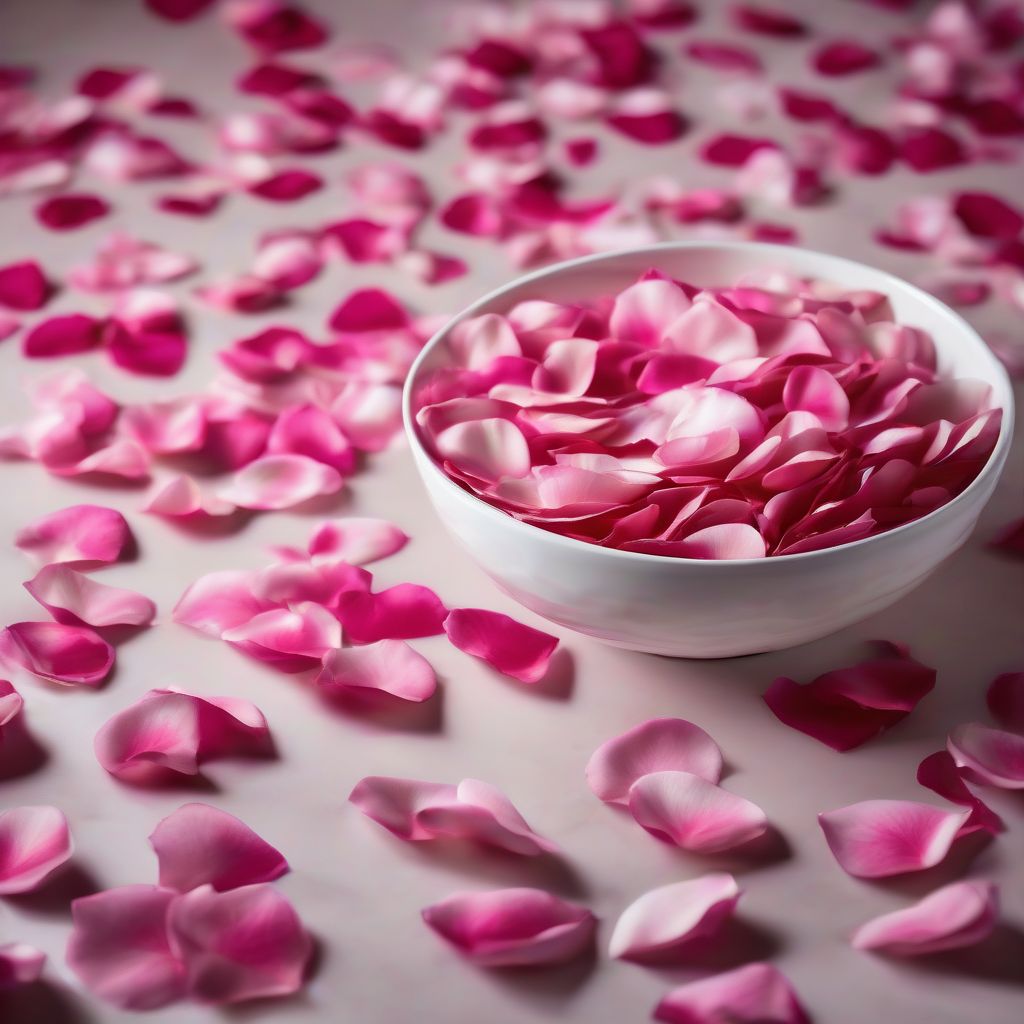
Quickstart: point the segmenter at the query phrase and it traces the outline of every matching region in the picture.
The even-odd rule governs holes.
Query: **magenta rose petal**
[[[253,618],[273,608],[273,604],[254,595],[255,573],[229,570],[211,573],[201,577],[188,587],[173,609],[172,616],[174,621],[219,639],[224,632],[247,623]]]
[[[67,314],[53,317],[38,323],[26,334],[22,342],[22,350],[27,358],[49,358],[86,352],[98,348],[104,341],[104,321],[82,314]]]
[[[711,1024],[718,1021],[782,1024],[809,1024],[810,1020],[787,979],[772,965],[765,963],[752,963],[738,968],[682,985],[663,998],[654,1011],[654,1019],[669,1024]]]
[[[437,635],[443,632],[448,610],[431,589],[411,583],[402,583],[375,593],[355,589],[342,594],[338,604],[337,613],[348,637],[356,643],[370,643],[385,639],[408,639]]]
[[[19,531],[15,538],[15,545],[35,559],[39,564],[64,563],[73,565],[116,562],[131,544],[131,534],[124,516],[118,511],[100,506],[84,504],[72,506],[47,515]]]
[[[260,613],[247,622],[225,630],[220,637],[256,660],[265,662],[281,671],[292,673],[314,668],[330,650],[342,646],[342,627],[333,613],[319,604],[308,602],[285,608],[276,608]]]
[[[26,943],[8,942],[0,945],[0,992],[12,990],[24,985],[30,985],[39,979],[46,961],[46,953]]]
[[[69,193],[52,197],[42,202],[35,210],[37,219],[43,226],[55,231],[67,231],[76,229],[104,216],[110,212],[110,206],[99,196]]]
[[[155,14],[169,21],[178,22],[186,21],[196,17],[205,11],[214,0],[146,0],[146,6]]]
[[[593,914],[588,910],[537,889],[515,888],[484,892],[467,892],[457,893],[425,909],[422,915],[428,926],[470,960],[484,967],[536,966],[562,963],[576,958],[592,945],[596,924]]]
[[[72,904],[73,923],[66,954],[68,965],[90,992],[109,1003],[127,1010],[150,1010],[164,1006],[185,996],[184,967],[177,952],[172,950],[167,927],[168,909],[177,896],[174,891],[151,885],[130,885],[75,899]]]
[[[90,628],[53,622],[19,622],[8,626],[0,635],[0,657],[39,677],[60,683],[99,686],[108,675],[114,663],[114,648]]]
[[[62,811],[50,806],[15,807],[0,813],[0,896],[35,891],[58,869],[70,859],[73,847],[67,821]]]
[[[330,695],[357,695],[372,692],[385,693],[406,701],[421,702],[429,699],[437,689],[436,677],[430,663],[402,640],[385,639],[364,646],[332,649],[324,653],[321,670],[316,679],[316,685]]]
[[[935,866],[943,860],[971,814],[970,810],[951,811],[918,802],[895,800],[868,800],[819,815],[819,822],[831,851],[842,868],[854,877],[875,878],[923,870]]]
[[[986,697],[987,704],[991,713],[1006,727],[1020,733],[1024,733],[1024,672],[1008,672],[996,677],[990,685]]]
[[[733,912],[741,891],[732,875],[725,873],[715,873],[653,889],[640,897],[626,908],[618,919],[609,942],[609,955],[614,958],[646,962],[657,958],[660,962],[682,951],[680,947],[715,935]]]
[[[546,673],[553,653],[558,643],[557,638],[521,623],[507,615],[482,609],[453,609],[444,621],[444,630],[453,644],[461,650],[485,661],[501,673],[526,683],[537,683]]]
[[[918,956],[976,945],[992,934],[998,919],[998,891],[994,883],[970,880],[951,883],[937,890],[910,907],[879,916],[859,927],[850,940],[855,949],[876,951],[895,956]]]
[[[921,761],[917,770],[917,780],[919,784],[931,790],[948,801],[971,809],[970,816],[961,827],[960,834],[965,835],[975,831],[982,830],[994,835],[1005,831],[1005,825],[1000,817],[968,788],[953,758],[946,750],[933,753]]]
[[[366,288],[351,293],[332,313],[329,322],[330,328],[343,333],[359,333],[369,331],[399,329],[405,328],[409,322],[409,315],[401,304],[387,292],[376,288]]]
[[[1024,735],[974,722],[957,725],[950,733],[947,739],[947,748],[957,767],[967,779],[982,785],[1008,789],[1024,789]]]
[[[279,0],[237,0],[225,7],[224,16],[227,23],[247,42],[256,50],[270,55],[283,52],[313,48],[322,45],[328,38],[327,29],[300,6]]]
[[[291,507],[317,496],[335,494],[343,485],[342,478],[336,469],[305,455],[291,454],[264,455],[238,471],[230,483],[216,493],[219,498],[243,508],[258,510],[277,510]]]
[[[702,728],[682,719],[664,718],[647,721],[606,742],[593,753],[586,767],[587,781],[594,793],[605,802],[628,805],[631,786],[644,776],[657,772],[686,772],[696,775],[713,784],[718,783],[722,770],[722,754],[717,744]]]
[[[151,623],[156,613],[156,607],[151,600],[135,592],[102,584],[64,564],[50,564],[42,568],[33,579],[23,584],[29,592],[58,622],[99,627],[118,625],[144,626]]]
[[[50,296],[52,288],[39,264],[31,259],[0,267],[0,306],[19,311],[34,311],[44,306]]]

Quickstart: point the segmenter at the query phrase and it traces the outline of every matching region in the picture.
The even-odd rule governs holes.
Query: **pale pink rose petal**
[[[0,310],[0,342],[16,333],[21,328],[21,322],[17,319]]]
[[[73,847],[67,821],[62,811],[50,806],[25,806],[12,808],[0,813],[0,896],[33,891],[40,887],[53,873],[70,859]]]
[[[492,482],[504,477],[521,478],[530,471],[530,454],[526,439],[516,425],[509,419],[496,418],[476,420],[455,424],[437,435],[435,442],[439,453],[459,469],[484,481]]]
[[[74,564],[109,563],[117,561],[132,543],[132,536],[124,516],[118,511],[100,506],[84,504],[72,506],[44,516],[18,531],[14,544],[41,564],[62,563]]]
[[[1007,672],[995,678],[988,689],[986,699],[990,712],[1006,727],[1020,733],[1024,733],[1024,672]]]
[[[661,840],[695,852],[712,853],[734,848],[763,835],[769,826],[763,811],[750,801],[729,792],[699,776],[683,771],[657,771],[641,777],[630,787],[628,801],[630,811],[639,824]]]
[[[257,572],[252,581],[252,594],[269,605],[300,609],[308,603],[322,605],[326,609],[333,609],[342,593],[353,590],[370,591],[372,577],[368,571],[339,560],[328,560],[319,563],[305,560],[304,554],[296,551],[298,558],[269,566]],[[278,549],[278,553],[292,557],[286,549]]]
[[[520,622],[506,615],[482,609],[461,608],[452,610],[444,621],[443,627],[450,641],[461,650],[485,661],[501,673],[526,683],[536,683],[546,674],[553,653],[558,644],[557,638]]]
[[[205,698],[174,690],[156,689],[109,719],[96,734],[94,748],[100,764],[115,777],[135,782],[162,781],[170,772],[196,776],[203,761],[216,756],[266,752],[269,745],[269,731],[263,714],[248,701],[223,698]]]
[[[910,907],[879,916],[859,927],[850,940],[855,949],[876,950],[893,956],[918,956],[975,945],[991,935],[998,921],[998,890],[992,882],[970,880],[952,883],[937,890]]]
[[[675,552],[679,557],[699,559],[740,559],[763,558],[766,554],[766,547],[764,539],[758,530],[750,525],[735,523],[725,523],[708,527],[690,534],[679,542]]]
[[[593,753],[586,767],[587,781],[594,793],[605,802],[628,805],[630,788],[638,779],[655,772],[675,771],[692,773],[715,785],[721,776],[723,761],[719,747],[704,730],[688,721],[672,718],[661,718],[647,721],[606,742]]]
[[[281,286],[271,281],[253,274],[244,274],[236,278],[219,280],[197,288],[194,293],[211,307],[231,312],[259,312],[280,305],[285,299],[284,291]]]
[[[323,260],[315,240],[308,237],[286,236],[266,239],[262,242],[251,266],[252,273],[257,277],[267,281],[276,288],[287,291],[300,287],[317,277],[323,266]]]
[[[3,737],[3,728],[21,713],[24,703],[23,699],[16,689],[8,680],[0,679],[0,742]]]
[[[896,800],[869,800],[818,815],[827,842],[840,866],[851,875],[864,878],[884,877],[933,867],[942,861],[970,815],[970,810],[952,811],[917,802]]]
[[[443,633],[448,610],[432,590],[416,584],[402,583],[375,593],[351,591],[342,594],[338,604],[337,613],[348,637],[356,643],[369,643],[385,639],[409,639]]]
[[[322,663],[323,667],[316,679],[316,684],[330,694],[356,694],[371,692],[385,693],[406,701],[421,702],[430,698],[436,690],[436,676],[429,662],[402,640],[386,639],[360,647],[336,648],[325,653]]]
[[[151,600],[135,592],[102,584],[64,564],[51,564],[41,568],[35,577],[24,584],[27,591],[59,622],[69,624],[81,624],[97,627],[120,625],[144,626],[152,623],[157,609]]]
[[[248,186],[250,194],[275,202],[290,202],[299,200],[323,187],[323,180],[319,175],[300,168],[291,168],[274,173]]]
[[[953,758],[947,750],[933,753],[921,761],[917,770],[917,780],[919,784],[931,790],[950,802],[970,808],[971,814],[960,830],[961,836],[980,830],[995,835],[1005,831],[1006,827],[1001,818],[969,789],[963,778]]]
[[[621,342],[633,342],[650,347],[657,346],[666,328],[691,308],[691,301],[682,288],[670,281],[659,279],[650,279],[633,284],[616,296],[609,322],[609,331],[615,340]]]
[[[850,402],[842,387],[832,374],[818,366],[802,365],[794,367],[787,378],[783,392],[783,402],[787,411],[807,411],[817,416],[826,431],[844,431],[849,423]]]
[[[168,909],[177,896],[173,891],[150,885],[130,885],[75,899],[71,904],[73,923],[66,954],[68,965],[90,992],[107,1002],[126,1010],[152,1010],[182,998],[185,994],[183,965],[178,955],[171,947],[167,926]]]
[[[46,953],[26,943],[9,942],[0,945],[0,992],[12,990],[21,986],[31,984],[38,980],[41,975],[46,959]]]
[[[681,946],[716,934],[733,912],[741,892],[733,876],[727,873],[716,873],[656,888],[646,893],[628,906],[618,919],[609,942],[609,955],[614,958],[645,961],[657,958],[661,960],[680,951]]]
[[[403,548],[410,538],[400,529],[386,520],[370,517],[345,517],[323,523],[310,538],[308,546],[309,557],[315,564],[339,560],[354,565],[363,565],[390,556]]]
[[[36,324],[27,332],[22,340],[22,351],[27,358],[48,358],[81,353],[97,348],[104,342],[104,321],[84,314],[66,314],[52,317]]]
[[[223,18],[239,35],[255,49],[269,55],[283,52],[313,48],[325,42],[329,35],[328,29],[299,6],[280,0],[232,0],[223,10]]]
[[[754,963],[682,985],[663,998],[654,1011],[654,1019],[669,1024],[776,1024],[809,1024],[809,1018],[788,981],[775,967],[766,963]]]
[[[485,967],[506,967],[557,964],[576,958],[592,946],[597,921],[589,910],[537,889],[515,888],[485,892],[466,892],[456,893],[422,911],[425,923],[471,961]]]
[[[203,803],[187,803],[159,822],[149,838],[158,859],[160,885],[179,892],[186,892],[207,884],[220,891],[271,881],[288,872],[289,866],[282,854],[259,836],[240,820],[227,812]]]
[[[368,288],[353,292],[335,309],[330,318],[329,325],[334,330],[344,333],[359,333],[367,331],[402,329],[409,325],[409,316],[405,309],[395,298],[385,291],[375,288]]]
[[[52,291],[51,286],[39,264],[30,260],[0,266],[0,306],[19,311],[31,311],[41,308],[47,301]]]
[[[141,510],[148,513],[174,519],[203,519],[230,515],[236,511],[236,505],[223,501],[211,495],[204,495],[195,479],[185,474],[177,474],[158,486],[148,497]]]
[[[314,945],[290,902],[270,885],[256,884],[219,892],[206,884],[174,899],[168,911],[168,929],[172,944],[185,963],[187,992],[198,1002],[214,1004],[227,1004],[247,1000],[288,995],[300,990]]]
[[[956,726],[947,737],[947,748],[961,772],[968,780],[984,785],[1007,789],[1024,789],[1024,735],[972,722]]]
[[[188,587],[173,609],[172,620],[219,639],[225,631],[249,622],[254,617],[273,608],[273,604],[254,595],[253,589],[255,573],[229,570],[216,572],[203,576]]]
[[[51,622],[20,622],[8,626],[0,635],[0,659],[24,669],[35,675],[55,682],[96,686],[101,684],[112,668],[115,656],[112,646],[90,628]]]
[[[314,667],[329,650],[342,646],[342,628],[337,618],[327,609],[316,603],[296,604],[292,609],[272,609],[257,615],[249,621],[226,630],[222,634],[222,639],[234,645],[251,657],[268,663],[285,672],[295,672]]]
[[[337,470],[305,455],[291,454],[264,455],[237,472],[230,483],[219,491],[217,496],[240,507],[259,510],[277,510],[291,507],[318,496],[336,493],[343,485],[343,479]]]

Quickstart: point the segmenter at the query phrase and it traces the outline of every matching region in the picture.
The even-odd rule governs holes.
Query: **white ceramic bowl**
[[[992,493],[1007,457],[1013,426],[1013,397],[1006,372],[978,335],[962,318],[929,294],[887,273],[840,257],[790,247],[742,242],[679,242],[586,257],[541,269],[488,294],[462,312],[429,341],[409,373],[404,395],[405,425],[418,470],[443,524],[504,592],[548,620],[614,645],[664,655],[706,658],[731,656],[781,649],[824,636],[889,606],[929,576],[939,564],[965,542]],[[722,286],[751,271],[773,266],[854,289],[876,290],[888,296],[897,322],[924,328],[934,339],[941,373],[984,380],[992,386],[995,404],[1003,409],[1002,429],[990,459],[978,477],[952,501],[917,520],[878,535],[824,550],[752,560],[702,561],[619,551],[557,535],[518,521],[470,494],[448,478],[425,450],[414,421],[413,396],[421,375],[446,361],[443,343],[455,323],[486,313],[503,313],[522,300],[579,301],[620,290],[652,267],[695,285]]]

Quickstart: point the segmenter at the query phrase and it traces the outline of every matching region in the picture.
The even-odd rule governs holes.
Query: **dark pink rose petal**
[[[653,889],[630,904],[618,919],[609,942],[609,956],[620,959],[646,961],[656,959],[660,961],[677,952],[681,953],[680,947],[714,935],[732,914],[741,892],[734,877],[727,873],[715,873]]]
[[[914,170],[920,173],[927,173],[963,164],[968,160],[967,152],[961,142],[954,136],[938,128],[925,126],[906,130],[898,143],[899,153],[903,160]]]
[[[324,183],[320,176],[305,170],[296,168],[278,172],[249,186],[248,191],[253,195],[276,202],[289,202],[298,200],[322,188]]]
[[[219,892],[274,880],[289,871],[289,865],[281,854],[236,817],[204,803],[187,803],[160,821],[149,838],[158,859],[160,885],[183,893],[208,885]]]
[[[365,646],[333,649],[324,654],[322,669],[316,679],[316,684],[330,694],[360,694],[372,691],[389,694],[402,700],[421,702],[430,698],[436,690],[436,677],[428,661],[401,640],[386,639]]]
[[[858,928],[851,941],[855,949],[876,950],[893,956],[917,956],[970,946],[982,941],[992,933],[998,921],[998,893],[994,883],[971,880],[951,883],[937,890],[910,907],[879,916]]]
[[[52,197],[44,201],[36,207],[35,213],[38,220],[43,226],[56,231],[64,231],[76,229],[104,216],[110,212],[110,207],[104,200],[97,196],[81,194],[65,194]]]
[[[433,591],[425,587],[409,583],[402,583],[376,593],[355,590],[343,593],[338,604],[337,613],[348,637],[356,643],[370,643],[385,639],[409,639],[443,633],[448,610]]]
[[[258,64],[243,74],[237,81],[237,86],[240,91],[252,94],[279,97],[299,88],[306,87],[316,87],[320,81],[317,75],[304,69],[276,62],[268,62]]]
[[[961,772],[968,780],[984,785],[1010,789],[1024,789],[1024,735],[973,722],[956,726],[947,737],[947,748]]]
[[[25,335],[22,344],[23,353],[29,358],[48,358],[84,352],[100,347],[104,339],[104,321],[82,314],[67,314],[53,317],[38,323]]]
[[[0,678],[0,742],[3,737],[3,728],[21,713],[24,702],[21,696],[9,681]]]
[[[706,65],[717,70],[729,72],[734,71],[757,74],[762,71],[763,65],[759,56],[753,51],[746,47],[727,43],[708,40],[695,40],[686,44],[683,51],[690,59]]]
[[[461,650],[485,661],[500,672],[526,683],[537,683],[546,673],[553,653],[558,643],[557,638],[521,623],[503,614],[481,609],[453,609],[444,621],[444,630],[453,644]]]
[[[257,459],[237,472],[230,483],[218,492],[218,497],[240,507],[259,510],[275,510],[292,507],[316,496],[334,494],[343,487],[343,479],[335,468],[301,454],[272,454]]]
[[[9,991],[24,985],[30,985],[40,978],[46,959],[46,953],[25,943],[9,942],[0,945],[0,992]]]
[[[984,192],[960,192],[955,195],[953,210],[956,216],[972,235],[986,238],[1007,239],[1016,238],[1024,227],[1024,214],[1014,206],[997,196]]]
[[[856,877],[875,878],[923,870],[934,866],[943,860],[971,814],[969,810],[951,811],[918,802],[895,800],[869,800],[818,815],[819,821],[833,855],[846,872]]]
[[[917,768],[917,782],[950,802],[971,808],[971,814],[960,830],[961,836],[980,829],[994,835],[1006,830],[1002,819],[971,791],[964,781],[955,761],[947,751],[943,750],[930,755],[923,760]]]
[[[669,1024],[715,1024],[728,1021],[732,1024],[808,1024],[810,1020],[786,978],[774,967],[766,963],[754,963],[682,985],[665,996],[654,1011],[654,1019]]]
[[[428,926],[474,963],[489,967],[534,966],[560,963],[576,958],[592,945],[596,924],[593,914],[588,910],[537,889],[514,888],[494,891],[457,893],[423,910],[423,917]]]
[[[263,612],[247,622],[224,631],[221,637],[255,659],[266,662],[285,672],[299,672],[315,666],[328,651],[341,645],[342,633],[340,624],[331,611],[316,603],[306,603],[287,608],[276,608]]]
[[[987,692],[987,703],[990,711],[1005,727],[1024,734],[1024,672],[1007,672],[994,679]]]
[[[279,305],[285,301],[286,296],[280,285],[252,274],[244,274],[236,278],[218,281],[196,288],[196,295],[213,308],[234,312],[250,313],[263,311]]]
[[[410,841],[429,841],[454,838],[474,841],[526,856],[534,856],[557,851],[555,845],[535,833],[504,794],[488,784],[472,779],[463,780],[458,786],[407,779],[372,776],[361,779],[348,798],[365,815],[398,837]]]
[[[631,786],[643,776],[657,772],[676,771],[694,774],[713,784],[718,782],[722,769],[722,754],[714,740],[700,727],[681,719],[664,718],[649,720],[606,742],[593,753],[586,767],[587,781],[594,793],[605,802],[628,805]]]
[[[671,97],[657,89],[639,89],[624,94],[616,98],[606,116],[607,123],[619,132],[636,141],[652,145],[668,143],[680,137],[688,126],[686,121],[673,106]]]
[[[158,197],[156,201],[157,208],[165,212],[191,217],[205,217],[215,212],[222,202],[224,197],[223,193],[217,192],[207,192],[193,195],[187,194],[170,194]]]
[[[181,333],[140,330],[129,330],[119,324],[112,324],[106,333],[105,340],[111,359],[124,370],[144,376],[172,376],[180,370],[186,358],[187,344],[185,337]]]
[[[853,39],[836,41],[825,45],[816,51],[813,57],[813,67],[820,74],[832,77],[851,75],[875,67],[881,63],[881,56],[876,52]]]
[[[259,709],[247,701],[231,698],[205,698],[174,690],[150,690],[139,700],[111,718],[97,732],[94,744],[97,759],[108,772],[120,778],[135,782],[162,781],[170,771],[186,775],[198,775],[200,764],[213,757],[235,754],[265,753],[269,745],[269,733],[265,719]]]
[[[722,134],[706,141],[700,151],[701,158],[707,162],[718,166],[741,167],[756,152],[763,149],[777,149],[777,145],[774,140],[729,134]]]
[[[175,622],[185,625],[211,636],[219,638],[228,630],[245,623],[274,607],[272,603],[254,595],[254,573],[238,571],[220,571],[203,576],[188,587],[173,609],[172,617]]]
[[[119,625],[149,626],[155,616],[156,608],[151,600],[135,592],[105,585],[63,564],[50,564],[42,568],[33,579],[23,584],[29,593],[59,622],[100,627]]]
[[[795,38],[807,35],[807,27],[803,22],[787,13],[784,9],[743,4],[734,6],[730,12],[732,21],[737,28],[754,33],[783,38]]]
[[[72,856],[72,842],[67,821],[63,813],[53,806],[25,806],[12,808],[0,813],[0,896],[34,891]]]
[[[224,13],[226,21],[248,42],[256,49],[268,54],[310,48],[321,45],[328,37],[327,29],[299,6],[278,0],[237,0],[226,8]]]
[[[482,237],[497,237],[502,233],[506,218],[493,198],[482,194],[469,193],[455,198],[442,209],[439,215],[441,222],[447,227],[456,232]]]
[[[21,322],[5,313],[0,310],[0,342],[14,334],[21,328]]]
[[[20,667],[39,677],[61,683],[97,686],[103,682],[114,664],[114,650],[104,639],[88,627],[46,622],[19,622],[8,626],[0,636],[0,658]]]
[[[380,330],[395,330],[407,327],[409,322],[409,315],[399,302],[386,292],[375,288],[368,288],[351,293],[333,312],[329,321],[329,326],[336,331],[344,333],[357,333]]]
[[[197,16],[210,6],[213,0],[145,0],[147,7],[157,15],[171,21],[187,21]]]
[[[73,924],[67,950],[68,965],[90,992],[109,1003],[127,1010],[152,1010],[182,998],[185,993],[183,965],[176,952],[172,950],[167,928],[168,910],[176,895],[173,891],[150,885],[130,885],[72,900]]]
[[[51,293],[51,285],[37,262],[28,260],[0,267],[0,306],[21,311],[31,311],[41,308],[47,301]]]
[[[628,798],[629,811],[640,825],[661,840],[695,852],[712,853],[734,848],[761,836],[767,830],[768,822],[764,812],[752,802],[729,792],[699,776],[683,771],[657,771],[642,776],[630,787]]]
[[[100,506],[84,504],[72,506],[47,515],[20,530],[15,537],[15,545],[43,565],[54,563],[84,564],[93,563],[111,563],[117,561],[132,543],[132,536],[124,516],[118,511]]]

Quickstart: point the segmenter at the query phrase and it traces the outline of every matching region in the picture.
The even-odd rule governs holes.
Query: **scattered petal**
[[[501,673],[526,683],[537,683],[546,673],[553,653],[558,643],[557,638],[521,623],[508,616],[487,609],[452,609],[444,621],[444,630],[453,644],[461,650],[485,661]]]
[[[118,625],[146,626],[151,623],[156,613],[156,607],[151,600],[135,592],[101,584],[64,564],[51,564],[43,567],[33,579],[23,584],[29,593],[60,623],[98,627]]]
[[[54,872],[68,861],[72,852],[72,842],[66,818],[57,808],[48,806],[25,806],[12,808],[0,813],[0,896],[34,891],[39,888]]]

